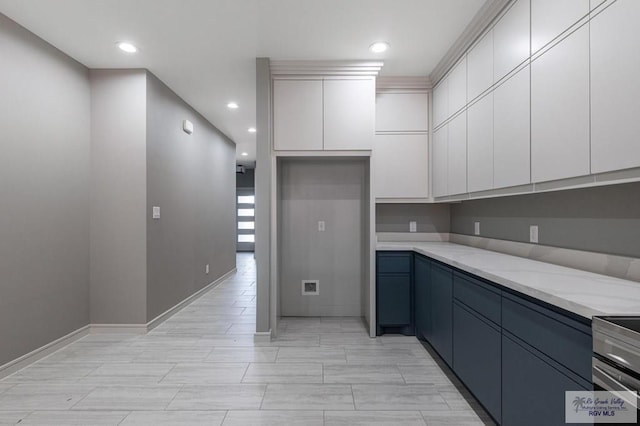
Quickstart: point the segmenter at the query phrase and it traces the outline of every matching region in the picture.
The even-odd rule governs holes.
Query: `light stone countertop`
[[[595,315],[640,315],[640,283],[514,256],[453,243],[443,242],[377,242],[377,251],[413,251],[545,302],[590,319]]]

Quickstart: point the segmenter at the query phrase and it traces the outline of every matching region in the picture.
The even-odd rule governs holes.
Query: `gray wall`
[[[409,232],[409,221],[417,221],[417,232],[422,233],[448,233],[450,229],[450,209],[448,204],[376,204],[376,232],[392,232],[396,233]]]
[[[91,117],[92,121],[91,178],[91,322],[97,324],[146,324],[146,285],[147,281],[146,254],[146,72],[142,70],[91,70]]]
[[[254,188],[255,184],[255,169],[246,169],[244,173],[236,173],[236,188]]]
[[[236,236],[235,197],[235,144],[202,117],[152,74],[148,73],[147,84],[147,251],[148,272],[147,293],[147,321],[152,319],[235,268],[235,240]],[[194,133],[190,136],[182,131],[182,123],[185,118],[194,123]],[[151,206],[161,206],[161,219],[151,220]],[[210,274],[205,273],[205,264],[210,264]]]
[[[279,198],[280,288],[281,314],[285,316],[362,316],[362,292],[364,254],[363,247],[365,215],[369,214],[368,206],[364,205],[367,190],[366,165],[363,161],[351,160],[283,160],[279,167]],[[320,291],[318,296],[301,296],[301,283],[303,279],[320,280]],[[318,221],[325,221],[327,229],[323,232],[318,232]]]
[[[4,16],[0,14],[0,139],[0,323],[0,366],[12,360],[84,326],[89,323],[89,193],[90,95],[88,70]]]
[[[539,225],[539,244],[567,248],[636,257],[640,257],[640,182],[609,186],[471,201],[451,205],[451,231],[455,233],[473,235],[473,221],[480,221],[481,236],[514,241],[529,242],[529,225]]]
[[[277,319],[271,296],[272,291],[271,282],[271,189],[272,185],[271,154],[271,79],[269,58],[256,58],[256,127],[261,130],[256,134],[256,149],[257,157],[255,174],[256,204],[255,208],[256,218],[256,242],[255,246],[256,268],[256,332],[277,332]]]

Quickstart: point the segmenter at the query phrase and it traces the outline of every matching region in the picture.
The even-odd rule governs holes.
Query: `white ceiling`
[[[255,57],[278,59],[383,60],[385,64],[380,76],[425,76],[429,74],[482,6],[486,0],[92,0],[0,0],[1,12],[90,68],[123,68],[142,67],[150,70],[237,144],[238,161],[247,162],[255,159],[255,136],[246,130],[255,124]],[[124,55],[115,46],[115,41],[130,40],[141,49],[136,55]],[[376,40],[387,40],[392,48],[384,54],[369,53],[368,46]],[[226,104],[233,100],[241,106],[236,111],[227,109]],[[248,157],[241,157],[240,152],[248,152]]]

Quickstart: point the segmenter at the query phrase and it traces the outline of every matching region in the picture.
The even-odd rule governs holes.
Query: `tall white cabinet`
[[[601,13],[594,17],[591,22],[591,160],[592,172],[597,173],[636,167],[640,167],[640,80],[637,73],[640,68],[640,32],[637,27],[640,20],[640,2],[633,0],[618,0]]]
[[[640,101],[640,79],[635,75],[640,67],[640,32],[636,29],[640,18],[640,0],[514,0],[492,26],[488,28],[439,82],[433,92],[434,124],[432,147],[434,163],[432,173],[435,200],[460,199],[498,194],[518,193],[620,182],[629,179],[640,180]]]
[[[380,202],[395,202],[426,201],[429,196],[429,177],[428,110],[429,95],[426,88],[420,90],[396,89],[384,87],[376,94],[376,133],[372,158],[375,193],[376,200]]]

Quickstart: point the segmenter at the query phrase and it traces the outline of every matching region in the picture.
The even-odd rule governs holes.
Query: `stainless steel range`
[[[626,317],[607,316],[603,317],[594,317],[592,322],[593,344],[592,375],[595,390],[606,390],[625,400],[634,407],[638,408],[638,397],[630,398],[626,391],[635,392],[640,392],[640,317]]]

